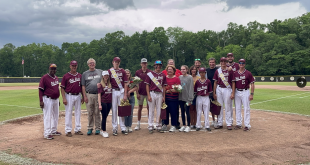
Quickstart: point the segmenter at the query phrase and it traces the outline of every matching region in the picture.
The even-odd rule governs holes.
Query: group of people
[[[95,126],[95,135],[101,135],[104,137],[109,137],[106,127],[107,118],[112,108],[112,129],[114,137],[118,135],[118,122],[120,126],[121,133],[125,135],[132,131],[132,121],[135,102],[134,93],[136,93],[138,104],[138,120],[135,130],[140,130],[141,113],[143,108],[143,102],[147,100],[148,120],[148,130],[151,135],[155,129],[162,133],[166,131],[173,132],[177,130],[181,132],[188,132],[195,128],[197,132],[203,128],[210,132],[212,126],[216,129],[223,129],[223,107],[225,107],[225,121],[228,130],[243,128],[242,125],[242,105],[244,106],[244,131],[250,130],[250,101],[253,100],[254,90],[254,79],[251,73],[245,69],[246,60],[240,59],[238,63],[234,63],[234,57],[232,53],[228,53],[227,56],[220,59],[220,67],[216,68],[216,58],[209,58],[209,68],[201,67],[201,59],[195,59],[194,65],[190,67],[182,65],[180,70],[176,68],[173,59],[169,59],[164,70],[162,61],[158,60],[154,62],[154,70],[149,70],[147,67],[148,60],[144,58],[141,59],[141,69],[137,70],[134,76],[138,77],[143,81],[138,84],[133,83],[133,78],[130,70],[120,68],[121,58],[115,57],[112,62],[113,67],[105,71],[95,68],[97,62],[91,57],[87,62],[89,69],[82,74],[77,72],[77,61],[71,61],[70,66],[70,71],[63,76],[60,87],[64,105],[66,110],[65,115],[65,133],[67,137],[72,137],[72,112],[74,106],[75,112],[75,124],[74,135],[83,135],[81,128],[81,106],[85,101],[88,114],[88,118],[87,135],[92,135]],[[60,103],[59,98],[60,94],[59,89],[58,77],[55,75],[57,68],[56,64],[49,65],[49,73],[42,77],[39,86],[40,107],[42,108],[44,116],[44,137],[49,140],[53,139],[55,135],[62,135],[57,130]],[[117,121],[118,108],[122,100],[128,100],[131,105],[131,116],[119,117],[119,122]],[[211,111],[212,117],[212,124],[209,123],[209,116],[211,101],[217,100],[221,105],[220,113],[216,116]],[[161,119],[162,106],[164,102],[167,106],[165,113],[165,118]],[[236,125],[233,128],[233,101],[235,104]],[[179,109],[181,109],[181,113],[182,125],[179,121]],[[204,125],[201,124],[201,118],[202,112],[204,115]],[[169,122],[171,122],[170,127],[168,130]]]

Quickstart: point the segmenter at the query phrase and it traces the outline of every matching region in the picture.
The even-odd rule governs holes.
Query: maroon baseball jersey
[[[43,95],[45,95],[54,99],[60,98],[59,97],[60,94],[59,89],[59,84],[58,77],[56,75],[53,77],[48,74],[47,74],[43,76],[40,81],[39,86],[38,88],[43,90]],[[42,101],[41,99],[40,101]]]
[[[227,62],[226,66],[229,67],[231,66],[234,73],[235,72],[239,70],[239,64],[234,62],[232,64],[228,63]]]
[[[256,82],[255,81],[255,80],[250,71],[246,70],[244,70],[241,74],[239,71],[239,70],[233,74],[233,80],[231,81],[235,81],[236,86],[235,87],[239,89],[244,89],[249,88],[249,84]]]
[[[208,79],[207,79],[203,82],[202,83],[201,79],[198,79],[195,84],[194,88],[194,92],[195,92],[197,96],[207,96],[211,93],[213,92],[212,89],[212,84],[210,80]]]
[[[102,85],[99,89],[98,87],[98,93],[101,93],[101,102],[106,103],[112,103],[112,88],[109,88],[107,85],[106,83],[106,85],[103,89]]]
[[[121,82],[123,88],[125,88],[124,83],[127,83],[128,82],[128,78],[127,78],[125,70],[124,70],[121,68],[117,69],[119,70],[114,69],[116,73],[118,76],[118,77]],[[119,87],[117,83],[113,77],[112,76],[111,69],[108,70],[111,84],[112,85],[112,89],[120,88]]]
[[[233,73],[232,69],[231,71],[229,71],[226,69],[227,70],[222,70],[222,74],[223,73],[226,80],[230,85],[231,87],[232,85]],[[219,76],[218,70],[216,70],[214,75],[213,80],[217,81],[217,84],[221,86],[222,87],[226,87],[225,84],[224,84]]]
[[[142,81],[143,80],[140,84],[139,82],[139,88],[138,93],[141,95],[147,95],[146,88],[146,84],[144,83],[146,79],[147,76],[148,78],[147,73],[151,71],[152,70],[146,69],[146,72],[143,72],[141,68],[140,70],[137,70],[135,74],[135,76],[139,77]]]
[[[66,93],[80,93],[81,91],[81,81],[82,75],[80,73],[76,73],[74,76],[72,73],[69,72],[65,74],[62,79],[60,87],[64,88],[64,89]]]
[[[162,86],[163,88],[164,89],[167,84],[166,80],[166,76],[162,73],[163,72],[157,73],[153,71],[150,72],[153,74],[153,75]],[[147,76],[145,82],[145,83],[150,85],[149,90],[151,91],[162,92],[155,84],[150,78],[147,74]]]

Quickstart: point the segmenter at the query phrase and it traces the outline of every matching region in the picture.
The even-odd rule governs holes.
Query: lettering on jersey
[[[107,87],[107,86],[104,88],[105,94],[109,94],[112,93],[112,89]]]
[[[208,88],[207,86],[201,86],[203,87],[198,87],[197,90],[197,92],[205,90],[209,89]]]
[[[71,84],[76,82],[80,82],[80,78],[76,77],[69,80],[69,81]]]
[[[122,72],[120,72],[118,73],[117,74],[118,77],[122,77]]]
[[[227,77],[229,76],[229,73],[228,72],[224,73],[223,71],[224,76]]]
[[[51,86],[55,86],[59,84],[59,82],[57,81],[53,82],[51,82]]]
[[[244,76],[240,76],[240,78],[238,77],[236,77],[236,81],[238,81],[246,79],[245,74]]]
[[[163,80],[163,76],[159,76],[158,75],[157,80]]]

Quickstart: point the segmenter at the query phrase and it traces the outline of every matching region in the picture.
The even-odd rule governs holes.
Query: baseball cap
[[[240,59],[239,62],[244,62],[245,63],[246,62],[245,59]]]
[[[228,52],[227,57],[230,56],[234,56],[233,53],[229,53]]]
[[[199,69],[199,73],[206,72],[206,69],[204,67],[200,67]]]
[[[102,74],[102,76],[109,75],[109,72],[107,71],[103,71]]]
[[[57,68],[56,64],[50,64],[49,68]]]
[[[227,59],[224,57],[223,56],[220,60],[220,62],[224,61],[227,62]]]
[[[142,62],[140,63],[147,62],[147,59],[146,58],[142,58],[141,61]]]
[[[156,60],[154,64],[155,65],[162,65],[162,62],[160,60]]]
[[[74,60],[70,62],[70,65],[78,65],[77,61]]]
[[[115,57],[114,56],[113,61],[119,61],[120,63],[121,59],[119,57]]]

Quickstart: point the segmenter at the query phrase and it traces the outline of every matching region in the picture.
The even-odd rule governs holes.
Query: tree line
[[[105,69],[112,67],[112,59],[116,56],[121,57],[121,67],[130,69],[134,72],[140,68],[140,62],[141,58],[145,58],[149,61],[148,68],[151,69],[154,61],[159,59],[163,61],[165,66],[168,59],[174,59],[177,68],[184,64],[189,66],[193,65],[195,59],[202,59],[202,66],[208,66],[208,59],[212,57],[216,58],[218,64],[220,58],[230,52],[234,53],[235,61],[241,58],[246,59],[248,65],[245,67],[257,76],[296,75],[305,75],[310,73],[310,13],[306,13],[301,16],[284,20],[275,20],[267,24],[262,24],[256,21],[250,22],[245,26],[234,23],[229,23],[226,30],[218,32],[210,30],[203,30],[196,33],[185,30],[179,27],[170,27],[166,29],[162,27],[157,27],[152,31],[147,31],[137,32],[130,36],[121,31],[117,31],[113,33],[108,33],[102,38],[98,40],[94,40],[89,43],[84,42],[82,43],[75,42],[71,43],[64,42],[60,47],[54,45],[40,44],[34,43],[17,47],[10,43],[6,44],[0,51],[0,77],[21,77],[23,67],[21,62],[24,58],[24,74],[31,77],[39,77],[47,73],[48,69],[48,64],[53,63],[57,64],[58,76],[64,75],[69,69],[69,64],[71,60],[75,60],[79,63],[78,72],[82,73],[89,68],[86,63],[89,58],[94,58],[96,61],[96,68]]]

